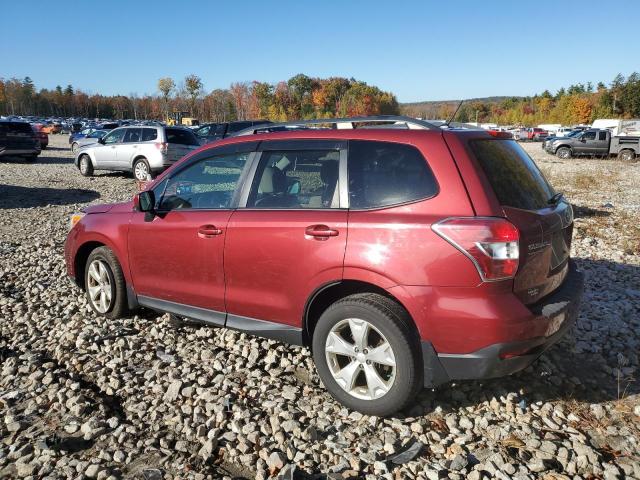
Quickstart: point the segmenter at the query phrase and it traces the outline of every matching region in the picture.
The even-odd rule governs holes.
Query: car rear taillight
[[[432,225],[432,230],[468,257],[475,265],[483,281],[493,281],[513,278],[516,274],[519,262],[519,231],[515,226],[504,218],[490,217],[452,217]]]
[[[488,133],[492,136],[498,138],[512,139],[513,135],[508,132],[493,130],[487,130],[487,134]]]
[[[168,143],[164,142],[166,143],[157,143],[155,144],[157,148],[161,151],[162,154],[166,154],[168,150]]]

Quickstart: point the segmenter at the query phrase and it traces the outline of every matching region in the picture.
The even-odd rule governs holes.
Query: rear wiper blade
[[[547,203],[553,205],[557,204],[563,197],[563,193],[561,192],[559,192],[555,194],[550,198],[548,199]]]

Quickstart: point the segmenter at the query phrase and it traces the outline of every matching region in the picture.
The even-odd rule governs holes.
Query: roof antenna
[[[444,125],[445,125],[448,127],[450,123],[451,123],[457,114],[464,101],[464,100],[465,99],[461,100],[458,106],[455,110],[451,116],[448,121],[446,121]]]

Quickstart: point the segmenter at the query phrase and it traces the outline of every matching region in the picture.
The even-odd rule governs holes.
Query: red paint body
[[[371,210],[258,210],[245,208],[213,211],[175,211],[146,223],[142,212],[135,211],[132,203],[87,208],[87,214],[70,232],[65,249],[68,273],[81,283],[84,270],[77,272],[78,252],[86,242],[98,242],[110,246],[120,261],[128,284],[135,294],[303,328],[306,303],[325,285],[351,280],[383,289],[405,307],[413,319],[422,340],[429,341],[438,353],[468,353],[495,343],[523,340],[550,334],[548,318],[536,316],[527,306],[548,293],[545,288],[561,283],[563,272],[549,273],[545,235],[559,230],[553,225],[559,211],[526,213],[501,207],[488,180],[469,151],[468,140],[491,138],[487,133],[475,131],[357,130],[308,130],[236,137],[206,145],[162,173],[148,189],[158,184],[192,156],[234,143],[294,139],[371,140],[411,144],[419,149],[428,163],[440,188],[435,197],[398,206]],[[431,225],[448,217],[469,217],[476,216],[506,217],[520,230],[520,270],[515,279],[483,283],[473,262],[432,230]],[[339,234],[321,239],[304,234],[306,227],[324,224]],[[202,225],[215,226],[221,233],[204,239],[197,232]],[[530,256],[527,245],[543,245]],[[532,295],[532,286],[542,290]]]

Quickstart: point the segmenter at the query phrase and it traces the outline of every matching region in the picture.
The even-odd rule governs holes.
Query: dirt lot
[[[320,386],[308,351],[222,329],[170,326],[167,317],[144,311],[131,318],[108,322],[91,314],[81,293],[66,280],[62,255],[69,215],[86,204],[127,200],[136,190],[132,179],[122,174],[103,174],[84,179],[73,165],[65,136],[51,136],[51,145],[34,165],[2,160],[0,168],[0,478],[269,478],[452,478],[546,478],[640,478],[640,385],[637,381],[640,340],[640,165],[600,159],[560,160],[543,153],[538,143],[524,145],[557,189],[565,192],[576,208],[573,254],[586,276],[586,292],[575,335],[550,349],[537,363],[512,377],[484,382],[465,382],[422,392],[410,409],[392,420],[369,417],[341,408]],[[408,449],[406,462],[393,456]]]

